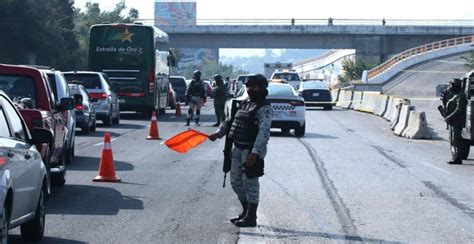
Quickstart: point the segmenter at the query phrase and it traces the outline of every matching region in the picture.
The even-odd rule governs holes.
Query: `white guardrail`
[[[387,81],[398,73],[407,68],[416,64],[433,59],[453,54],[467,52],[474,49],[474,35],[472,36],[468,36],[444,40],[420,46],[407,50],[389,59],[380,65],[368,71],[366,79],[361,82],[379,84]]]

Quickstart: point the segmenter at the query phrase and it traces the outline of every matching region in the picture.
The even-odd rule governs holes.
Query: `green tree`
[[[33,0],[19,0],[2,2],[0,10],[0,27],[3,33],[0,39],[0,62],[16,64],[40,64],[47,65],[62,69],[69,68],[74,57],[74,50],[77,50],[78,44],[73,31],[74,26],[73,17],[74,9],[73,2],[61,0],[44,0],[39,4]]]
[[[348,83],[352,81],[359,80],[361,79],[363,71],[365,70],[369,70],[376,66],[377,66],[377,64],[368,62],[366,62],[359,60],[354,61],[353,59],[347,59],[347,58],[343,60],[342,64],[343,74],[338,77],[339,81],[343,83]]]
[[[82,69],[87,68],[87,62],[89,39],[89,31],[91,26],[95,24],[108,23],[131,23],[135,22],[139,18],[139,13],[137,9],[131,8],[126,16],[121,13],[128,8],[127,7],[124,0],[120,0],[116,5],[114,9],[110,11],[104,11],[100,9],[100,5],[96,3],[87,2],[84,10],[78,9],[76,11],[75,18],[77,38],[79,42],[80,47],[78,52],[80,53],[78,61]]]
[[[468,71],[473,70],[474,70],[474,51],[471,51],[470,53],[470,57],[466,57],[462,56],[461,58],[465,60],[465,64],[464,65],[465,67]]]

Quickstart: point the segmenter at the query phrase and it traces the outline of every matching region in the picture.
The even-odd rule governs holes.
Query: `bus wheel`
[[[166,114],[166,108],[162,108],[158,110],[158,114]]]

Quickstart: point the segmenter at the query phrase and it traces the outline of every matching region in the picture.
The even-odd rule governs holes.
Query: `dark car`
[[[301,82],[297,91],[299,95],[303,97],[305,101],[305,105],[308,107],[311,106],[318,107],[322,107],[326,110],[331,110],[333,106],[332,98],[330,90],[324,82],[318,81],[309,81],[305,82]]]
[[[91,99],[85,88],[81,85],[75,84],[69,84],[70,91],[74,99],[75,106],[74,108],[76,115],[76,127],[81,128],[82,132],[86,134],[96,131],[96,113]]]
[[[80,71],[73,72],[64,72],[64,75],[69,83],[81,84],[85,87],[89,95],[92,99],[96,113],[97,119],[102,120],[105,125],[119,124],[120,120],[120,115],[119,100],[115,92],[112,91],[110,86],[107,80],[108,78],[106,74],[100,72]]]
[[[40,69],[47,77],[51,88],[54,94],[56,105],[60,105],[59,104],[62,98],[70,98],[71,96],[69,88],[66,80],[61,72],[56,70],[50,69]],[[61,111],[66,119],[66,124],[67,132],[66,139],[65,143],[66,163],[71,163],[73,159],[75,152],[75,125],[76,127],[75,110],[64,110]]]
[[[187,86],[185,77],[181,76],[171,76],[170,79],[170,83],[171,83],[173,88],[176,93],[176,101],[179,102],[186,102],[185,94],[186,92]]]
[[[1,179],[0,184],[0,201],[2,208],[0,208],[1,227],[0,231],[1,235],[1,243],[8,243],[8,230],[21,225],[21,236],[28,241],[38,241],[43,237],[45,224],[45,200],[49,194],[49,187],[47,174],[47,170],[41,158],[41,156],[34,144],[40,143],[49,143],[53,141],[53,135],[50,130],[42,129],[33,129],[31,135],[22,117],[6,94],[0,91],[0,174]]]
[[[67,119],[64,115],[64,110],[72,110],[74,101],[69,97],[63,97],[58,104],[46,75],[37,69],[32,67],[16,65],[6,65],[0,64],[0,87],[17,105],[21,114],[30,130],[37,128],[42,128],[51,131],[54,136],[54,141],[46,144],[36,144],[37,147],[48,170],[48,176],[50,175],[51,183],[57,185],[61,186],[65,184],[67,153]]]

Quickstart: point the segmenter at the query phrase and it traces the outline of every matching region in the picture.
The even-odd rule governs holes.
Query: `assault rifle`
[[[224,153],[223,172],[225,173],[224,178],[223,186],[225,189],[225,184],[227,173],[231,170],[231,166],[232,150],[233,142],[231,138],[229,138],[229,136],[230,128],[229,128],[226,135],[225,141],[225,145],[223,153]],[[231,126],[234,120],[236,112],[237,112],[237,106],[241,102],[234,99],[231,102],[230,120],[228,125]]]

